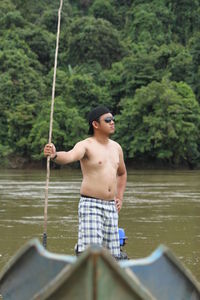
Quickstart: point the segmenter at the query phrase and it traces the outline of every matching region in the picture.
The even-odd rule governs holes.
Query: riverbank
[[[200,170],[200,165],[194,165],[186,163],[182,164],[176,164],[168,163],[164,161],[152,160],[133,160],[130,159],[125,161],[127,169],[146,170]],[[0,161],[0,169],[45,169],[46,167],[46,159],[42,158],[38,161],[34,161],[23,157],[17,156],[14,156],[10,157]],[[79,162],[74,163],[69,165],[61,166],[58,165],[52,162],[51,163],[51,168],[56,169],[66,168],[69,169],[76,169],[80,168],[80,166]]]
[[[15,157],[10,157],[5,159],[0,162],[0,169],[7,169],[9,170],[16,169],[20,170],[33,169],[39,170],[46,169],[46,163],[47,163],[45,158],[40,159],[42,160],[34,161],[23,157],[17,156],[13,156]],[[66,168],[71,169],[75,169],[79,168],[79,162],[74,163],[70,165],[60,166],[52,162],[51,163],[51,168],[55,169]]]

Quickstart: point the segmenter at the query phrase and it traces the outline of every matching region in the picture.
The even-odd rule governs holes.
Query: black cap
[[[89,113],[88,122],[89,120],[89,130],[88,132],[91,136],[94,132],[92,122],[94,121],[98,121],[101,115],[102,116],[103,114],[110,113],[110,111],[107,107],[103,106],[98,106]]]

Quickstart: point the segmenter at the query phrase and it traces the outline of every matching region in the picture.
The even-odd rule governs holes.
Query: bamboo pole
[[[61,15],[63,3],[63,0],[60,0],[60,6],[58,12],[58,20],[57,29],[56,48],[55,53],[54,68],[53,81],[52,90],[51,109],[50,117],[49,134],[49,138],[48,143],[50,144],[52,140],[53,120],[54,107],[55,93],[56,78],[57,62],[59,45],[60,27],[61,19]],[[45,195],[44,214],[44,226],[43,241],[43,245],[46,249],[47,245],[47,228],[48,208],[48,193],[50,174],[50,156],[48,156],[47,159],[47,169],[46,178]]]

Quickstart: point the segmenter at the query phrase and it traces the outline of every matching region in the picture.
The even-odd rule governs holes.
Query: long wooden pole
[[[56,48],[55,52],[54,71],[53,80],[52,91],[51,108],[50,119],[49,134],[49,138],[48,142],[51,143],[52,139],[53,119],[54,108],[55,92],[56,78],[57,62],[59,45],[60,27],[61,19],[61,15],[63,3],[63,0],[60,0],[60,6],[58,12],[58,20],[57,29]],[[47,159],[47,172],[46,177],[45,196],[44,215],[44,226],[43,241],[43,245],[46,249],[47,245],[47,224],[48,212],[47,214],[48,208],[48,191],[50,175],[50,156],[48,156]]]

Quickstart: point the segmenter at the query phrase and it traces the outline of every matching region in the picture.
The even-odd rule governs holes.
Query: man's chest
[[[89,166],[105,168],[110,167],[117,169],[119,164],[119,154],[116,148],[114,147],[104,147],[101,146],[97,147],[88,149],[87,154],[87,163]]]

